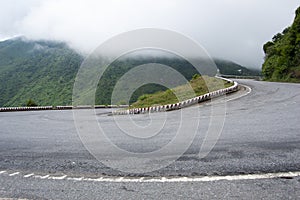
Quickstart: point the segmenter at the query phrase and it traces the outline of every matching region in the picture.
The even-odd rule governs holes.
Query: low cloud
[[[148,27],[174,30],[194,39],[206,49],[211,56],[229,59],[244,65],[260,68],[263,58],[262,45],[278,32],[282,31],[285,27],[291,24],[294,17],[294,12],[298,5],[297,1],[271,0],[221,0],[163,0],[159,1],[147,0],[112,0],[108,1],[88,0],[83,1],[65,0],[0,0],[0,38],[5,38],[17,35],[23,35],[31,39],[46,39],[66,41],[73,47],[86,53],[91,51],[104,41],[117,34],[135,29]]]

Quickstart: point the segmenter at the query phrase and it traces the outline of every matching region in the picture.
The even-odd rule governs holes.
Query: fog
[[[89,53],[104,41],[117,34],[140,28],[159,28],[172,30],[183,34],[193,39],[203,46],[212,57],[228,59],[249,67],[260,68],[264,57],[262,45],[293,22],[296,8],[300,5],[297,1],[275,0],[164,0],[157,1],[151,0],[87,0],[83,1],[69,0],[0,0],[0,40],[22,35],[30,39],[43,39],[58,40],[68,42],[70,46],[84,53]]]

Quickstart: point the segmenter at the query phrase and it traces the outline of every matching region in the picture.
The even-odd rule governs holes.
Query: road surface
[[[76,131],[72,111],[39,111],[0,113],[0,197],[14,198],[45,199],[87,199],[104,199],[145,198],[149,199],[166,198],[182,199],[187,198],[210,198],[217,199],[221,198],[240,199],[262,198],[275,199],[288,198],[295,199],[300,196],[300,179],[297,174],[300,170],[300,84],[259,82],[251,80],[237,80],[251,88],[251,93],[240,98],[229,96],[230,101],[226,102],[226,112],[225,123],[220,136],[212,151],[204,158],[199,158],[198,153],[204,137],[203,132],[208,129],[211,107],[209,103],[188,109],[201,109],[201,125],[199,131],[188,150],[177,160],[165,168],[140,174],[119,171],[110,168],[98,162],[83,145]],[[136,153],[152,151],[168,143],[175,134],[171,132],[144,141],[140,144],[129,137],[122,137],[118,135],[111,135],[110,139],[120,147]],[[97,120],[110,128],[111,117],[106,115],[107,110],[98,110]],[[171,149],[168,155],[162,154],[156,159],[158,163],[170,157],[177,149]],[[222,180],[217,179],[192,181],[196,177],[226,177],[230,177]],[[110,153],[106,151],[107,159],[116,160],[125,159]],[[174,123],[170,125],[176,127],[176,122],[179,111],[170,112]],[[134,119],[142,124],[149,119],[141,114]],[[182,181],[165,181],[165,179],[174,179],[182,176]],[[159,119],[165,114],[156,112],[155,119]],[[290,177],[290,172],[297,173]],[[271,172],[275,177],[269,178]],[[129,181],[128,177],[137,181]],[[103,177],[108,181],[101,181]],[[191,177],[190,181],[184,180]],[[263,176],[258,179],[257,175]],[[148,179],[155,181],[144,181]]]

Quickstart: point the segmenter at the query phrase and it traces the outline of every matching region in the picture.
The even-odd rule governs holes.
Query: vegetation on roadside
[[[75,76],[83,58],[76,53],[65,44],[64,43],[48,41],[29,41],[23,38],[18,38],[1,42],[0,43],[0,106],[26,106],[28,99],[32,99],[40,105],[66,105],[71,104],[72,96],[72,88]]]
[[[265,61],[262,67],[262,72],[264,76],[265,80],[271,81],[290,82],[300,82],[300,6],[296,11],[296,16],[292,25],[286,29],[281,33],[276,34],[271,41],[267,42],[263,47],[265,54]]]
[[[34,107],[39,106],[31,99],[29,99],[26,104],[27,107]]]
[[[133,108],[137,108],[148,107],[156,105],[163,105],[177,103],[181,101],[185,100],[208,93],[208,92],[229,87],[233,85],[232,83],[214,77],[202,76],[198,75],[200,74],[195,74],[191,80],[187,84],[178,86],[172,89],[169,89],[164,91],[160,91],[153,94],[145,94],[139,97],[137,102],[134,103],[130,106]]]

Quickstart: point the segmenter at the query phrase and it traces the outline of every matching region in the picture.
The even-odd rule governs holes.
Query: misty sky
[[[262,45],[276,34],[291,24],[294,18],[295,12],[300,3],[295,0],[156,0],[81,0],[0,0],[0,41],[15,36],[23,35],[31,39],[46,39],[67,41],[72,47],[84,52],[90,52],[105,40],[117,34],[139,28],[162,28],[176,31],[194,39],[206,49],[211,56],[232,60],[246,66],[260,68],[264,55],[262,49]]]

